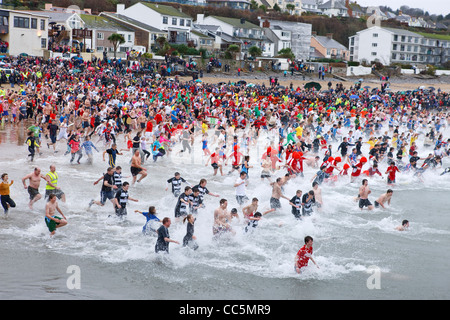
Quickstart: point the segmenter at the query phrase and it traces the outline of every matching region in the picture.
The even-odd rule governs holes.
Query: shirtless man
[[[314,181],[312,185],[313,187],[314,195],[315,199],[316,203],[315,201],[317,207],[320,208],[323,206],[323,202],[322,198],[321,189],[319,186],[318,182]]]
[[[227,209],[227,201],[226,199],[222,199],[221,198],[219,207],[214,211],[214,217],[213,234],[218,236],[226,232],[232,232],[233,236],[235,233],[234,229],[233,231],[229,223],[230,222],[232,217],[230,213]]]
[[[393,190],[392,189],[388,189],[386,193],[382,194],[374,203],[376,209],[377,208],[380,206],[384,209],[386,208],[384,204],[385,204],[386,201],[389,206],[393,194]]]
[[[359,207],[361,210],[365,207],[368,207],[369,210],[372,210],[374,208],[370,201],[368,200],[368,196],[371,192],[368,185],[368,181],[367,179],[363,179],[362,181],[362,185],[359,189]]]
[[[33,204],[37,201],[42,198],[42,196],[39,192],[40,180],[42,179],[46,181],[48,181],[47,180],[45,176],[41,174],[41,169],[37,167],[36,167],[33,172],[29,174],[22,178],[22,182],[25,189],[27,189],[30,196],[29,208],[32,209]],[[28,187],[25,180],[29,180],[29,185]]]
[[[409,221],[407,220],[403,220],[402,223],[402,225],[395,228],[395,230],[400,231],[406,231],[409,227]]]
[[[53,236],[55,233],[57,228],[63,227],[63,226],[67,225],[67,219],[59,207],[57,203],[57,198],[55,194],[50,194],[49,199],[45,207],[45,221],[48,228],[50,232],[50,236]],[[61,214],[63,218],[60,217],[55,215],[56,210],[57,211]]]
[[[253,216],[258,210],[258,204],[259,200],[255,197],[254,199],[253,197],[251,204],[250,204],[246,206],[242,209],[245,221],[246,222],[248,222],[250,220],[254,220]],[[272,210],[269,210],[261,214],[264,215],[270,212],[272,212]]]
[[[139,149],[136,149],[133,155],[131,162],[131,172],[133,177],[132,184],[133,186],[136,181],[138,173],[142,175],[141,176],[137,182],[139,182],[147,176],[147,169],[142,166],[141,163],[141,158]]]
[[[276,210],[281,208],[280,197],[284,198],[290,201],[290,199],[282,194],[282,190],[281,188],[283,184],[283,180],[282,178],[278,178],[277,177],[276,182],[272,183],[272,187],[273,187],[272,191],[272,195],[270,199],[270,203],[271,209],[269,212],[277,211]]]

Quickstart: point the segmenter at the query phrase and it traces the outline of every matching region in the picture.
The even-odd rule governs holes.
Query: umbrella
[[[359,99],[359,96],[355,95],[351,95],[350,98],[351,99]]]
[[[372,87],[369,86],[364,86],[364,88],[368,89]]]
[[[381,100],[381,97],[377,95],[374,95],[370,97],[370,100]]]
[[[242,80],[241,80],[237,82],[237,85],[245,85],[248,83],[246,81]]]
[[[200,79],[196,79],[195,82],[202,82],[202,80]]]
[[[319,83],[315,82],[309,82],[307,83],[306,83],[304,87],[305,89],[314,88],[317,90],[320,90],[321,89],[321,85]]]
[[[245,86],[249,87],[253,87],[256,85],[252,83],[250,83]]]
[[[425,86],[420,86],[419,89],[423,90],[424,88],[425,90]]]

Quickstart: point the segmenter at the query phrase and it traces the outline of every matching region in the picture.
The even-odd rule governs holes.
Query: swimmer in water
[[[389,206],[393,194],[393,190],[392,189],[388,189],[386,193],[383,194],[374,202],[375,208],[379,208],[381,206],[384,210],[386,207],[385,208],[385,203],[386,201]]]
[[[403,220],[402,223],[402,225],[395,228],[395,230],[400,231],[404,231],[408,230],[408,229],[410,225],[409,226],[409,221],[407,220]]]

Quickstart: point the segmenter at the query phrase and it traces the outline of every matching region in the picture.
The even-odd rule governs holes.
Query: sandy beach
[[[221,82],[236,82],[240,80],[244,80],[248,83],[260,84],[264,83],[267,87],[269,83],[269,76],[273,76],[278,77],[278,82],[284,86],[288,86],[292,83],[295,88],[299,86],[301,87],[308,82],[312,81],[320,83],[323,90],[327,89],[328,83],[331,81],[333,89],[337,83],[342,83],[345,88],[350,88],[354,83],[360,79],[364,79],[362,86],[367,86],[380,88],[381,81],[374,76],[350,77],[343,77],[349,81],[343,81],[328,75],[324,80],[319,81],[315,74],[303,80],[302,76],[295,75],[293,76],[287,75],[286,77],[281,73],[266,74],[261,72],[246,72],[238,76],[237,73],[231,74],[218,73],[210,74],[205,73],[201,79],[202,81],[215,84]],[[437,90],[440,89],[445,92],[450,92],[450,76],[442,76],[431,79],[419,79],[412,76],[391,77],[389,86],[393,92],[400,91],[404,91],[417,89],[421,86],[429,87],[433,87]],[[191,80],[191,77],[179,77],[183,81]]]

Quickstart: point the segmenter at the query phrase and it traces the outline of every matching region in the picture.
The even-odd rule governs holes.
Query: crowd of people
[[[136,73],[124,62],[99,60],[77,63],[78,72],[74,73],[75,61],[12,56],[9,62],[21,75],[18,87],[3,86],[0,91],[0,111],[2,126],[25,126],[27,130],[26,148],[29,160],[50,153],[56,154],[58,144],[70,155],[68,164],[80,165],[84,156],[92,164],[94,151],[101,153],[108,166],[107,173],[93,183],[101,183],[101,201],[92,200],[89,205],[103,205],[110,200],[118,217],[126,217],[128,201],[139,201],[129,195],[130,188],[144,179],[153,179],[147,173],[147,163],[152,161],[157,166],[159,159],[192,152],[194,142],[202,142],[202,155],[212,170],[203,172],[199,183],[193,186],[177,173],[166,182],[174,195],[174,216],[158,219],[155,206],[142,213],[148,220],[142,232],[157,236],[155,251],[168,251],[170,242],[179,243],[168,236],[171,218],[187,223],[187,233],[182,245],[197,249],[194,225],[198,210],[202,210],[205,195],[220,197],[206,188],[207,177],[211,175],[229,176],[238,173],[235,183],[237,207],[229,211],[227,199],[221,198],[214,214],[213,235],[217,237],[236,233],[230,222],[241,217],[245,232],[251,232],[265,215],[281,209],[281,197],[287,201],[295,218],[301,220],[324,207],[320,185],[343,180],[360,185],[356,199],[360,209],[386,208],[390,205],[398,175],[410,173],[420,180],[424,173],[432,169],[447,174],[441,160],[450,154],[450,140],[442,135],[450,120],[447,110],[449,99],[448,93],[432,88],[401,92],[382,92],[378,88],[345,87],[338,83],[335,88],[323,91],[290,86],[282,87],[271,83],[251,86],[232,82],[217,84],[160,77],[156,67],[147,73]],[[40,181],[45,180],[46,199],[45,220],[52,236],[59,227],[67,225],[67,220],[56,201],[65,201],[64,192],[59,188],[56,170],[53,164],[48,174],[43,175],[38,167],[21,179],[30,196],[29,208],[42,197],[39,191]],[[271,185],[270,208],[262,213],[258,208],[258,198],[249,199],[246,191],[251,171],[260,171],[260,182]],[[4,172],[0,189],[2,205],[6,213],[16,206],[10,193],[12,182]],[[387,191],[377,197],[372,205],[369,182],[375,175],[386,176]],[[306,237],[304,246],[297,255],[296,272],[306,266],[312,253],[312,237]],[[311,179],[311,189],[304,192],[298,189],[294,197],[284,194],[285,184],[295,184],[296,179]],[[265,151],[259,159],[250,159],[250,155],[264,136]],[[128,164],[117,165],[117,156],[127,152],[133,156]],[[130,165],[132,182],[123,181],[122,165]],[[312,168],[316,174],[306,177],[304,167]],[[410,223],[406,219],[397,230],[406,230]],[[224,170],[230,160],[231,170]]]

